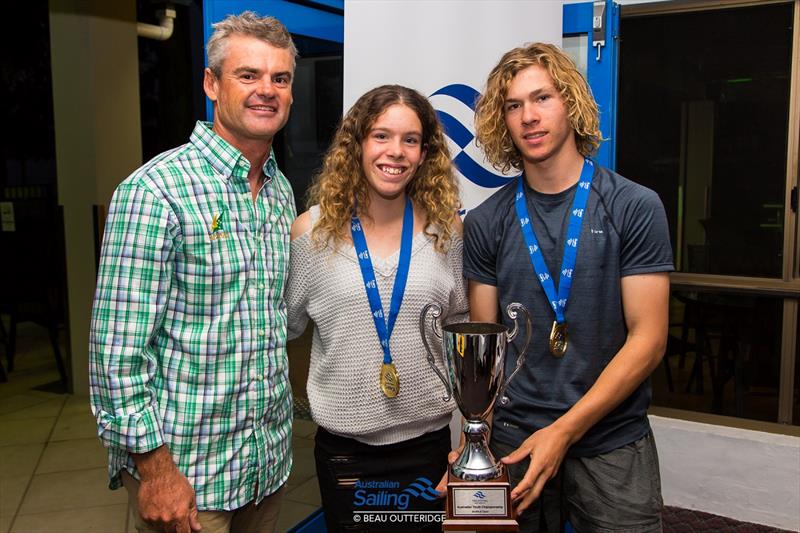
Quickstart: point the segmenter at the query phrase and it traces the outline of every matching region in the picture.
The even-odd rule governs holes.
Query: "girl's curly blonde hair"
[[[362,167],[362,144],[376,120],[391,105],[399,104],[407,106],[415,112],[422,125],[422,148],[426,153],[424,160],[407,186],[405,191],[416,207],[421,208],[426,215],[425,234],[433,238],[436,251],[443,252],[455,232],[453,222],[460,204],[458,187],[443,132],[435,111],[427,99],[416,91],[399,85],[385,85],[373,89],[361,96],[343,118],[324,159],[322,170],[316,175],[309,191],[308,205],[319,204],[320,216],[312,230],[312,238],[319,244],[332,241],[335,246],[347,241],[350,218],[356,204],[360,215],[365,217],[369,204],[368,183]],[[434,225],[439,231],[432,231]]]
[[[531,66],[539,66],[547,71],[568,110],[569,121],[574,132],[577,149],[585,158],[595,153],[602,139],[599,127],[599,111],[588,84],[569,56],[553,44],[535,43],[523,47],[515,48],[505,54],[489,75],[486,90],[476,103],[475,122],[477,142],[483,149],[488,160],[500,171],[506,172],[511,169],[522,170],[522,155],[514,144],[505,122],[504,104],[509,85],[517,73]]]

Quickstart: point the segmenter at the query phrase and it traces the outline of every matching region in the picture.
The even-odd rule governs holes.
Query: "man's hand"
[[[198,518],[194,490],[186,478],[177,468],[173,462],[166,447],[162,446],[150,453],[133,455],[141,478],[138,494],[138,508],[141,518],[154,527],[170,533],[189,533],[203,529]]]
[[[517,513],[521,513],[526,509],[540,496],[546,482],[553,478],[556,474],[570,445],[570,438],[555,426],[551,425],[536,432],[526,439],[518,449],[500,460],[505,464],[515,464],[530,456],[530,464],[524,477],[511,492],[512,501],[516,502]]]

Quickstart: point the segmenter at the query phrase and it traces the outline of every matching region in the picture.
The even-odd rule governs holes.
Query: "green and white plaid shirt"
[[[247,178],[249,163],[241,153],[213,132],[209,124],[198,122],[187,144],[157,156],[120,184],[114,195],[107,220],[93,310],[90,343],[90,393],[100,438],[109,449],[110,488],[119,488],[121,468],[137,476],[131,453],[144,453],[166,443],[176,464],[194,486],[199,510],[232,510],[277,491],[287,479],[291,468],[292,403],[287,364],[284,290],[289,258],[290,227],[296,215],[291,187],[271,155],[262,169],[267,178],[254,203]]]

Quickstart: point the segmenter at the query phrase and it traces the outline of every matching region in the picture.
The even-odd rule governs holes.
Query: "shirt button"
[[[263,290],[266,288],[265,283],[261,282],[258,285],[258,289]]]
[[[266,333],[264,329],[260,329],[258,332],[258,335],[261,337],[265,336]]]
[[[258,380],[259,382],[264,380],[264,376],[260,375],[259,374],[256,378],[257,382]]]

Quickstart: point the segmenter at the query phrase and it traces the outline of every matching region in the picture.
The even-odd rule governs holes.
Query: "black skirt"
[[[328,532],[367,533],[390,530],[394,532],[409,531],[440,531],[445,499],[434,490],[447,469],[447,456],[451,448],[449,425],[441,429],[404,442],[382,446],[371,446],[352,439],[334,435],[320,427],[315,438],[315,456],[318,479]]]

